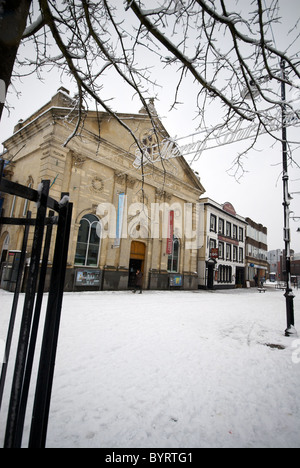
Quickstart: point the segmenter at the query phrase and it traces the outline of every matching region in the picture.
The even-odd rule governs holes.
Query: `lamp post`
[[[291,197],[289,193],[288,155],[287,124],[287,118],[286,85],[286,65],[285,60],[282,60],[280,64],[281,74],[281,90],[282,126],[282,144],[283,188],[284,225],[285,258],[286,270],[286,292],[285,290],[286,306],[287,328],[285,331],[285,336],[294,336],[298,334],[295,328],[294,309],[294,295],[291,286],[291,234],[289,218],[290,220],[290,203]],[[246,99],[255,98],[257,92],[255,83],[251,82],[251,94],[248,87],[243,96]],[[266,82],[266,77],[261,77],[263,78],[256,80],[260,83]]]
[[[289,186],[288,163],[287,123],[286,122],[287,113],[286,94],[286,88],[285,84],[286,76],[286,72],[285,61],[282,59],[281,64],[282,79],[281,86],[282,108],[282,154],[283,174],[282,178],[283,182],[283,196],[284,218],[284,231],[285,253],[286,275],[286,292],[285,290],[286,306],[287,328],[285,331],[285,336],[295,336],[297,333],[295,329],[294,308],[294,295],[291,286],[291,241],[290,218],[290,203]]]

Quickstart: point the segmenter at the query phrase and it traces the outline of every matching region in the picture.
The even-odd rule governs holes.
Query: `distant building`
[[[276,281],[280,281],[281,277],[280,272],[281,274],[280,263],[280,259],[282,255],[282,251],[281,249],[278,249],[274,250],[268,251],[267,256],[268,261],[270,270],[270,274],[274,279]]]
[[[238,215],[231,203],[226,203],[221,205],[209,198],[200,199],[200,221],[199,225],[204,227],[203,233],[203,246],[199,251],[198,266],[199,288],[214,289],[224,289],[244,286],[245,280],[245,246],[246,230],[247,224],[244,218]]]
[[[299,283],[300,277],[300,253],[297,253],[293,255],[291,263],[291,273],[292,277],[296,277]]]
[[[291,250],[291,269],[292,283],[296,283],[297,281],[296,280],[300,279],[300,254],[295,253],[294,250]],[[286,281],[286,266],[285,255],[285,251],[284,249],[280,258],[280,277],[281,281]]]
[[[260,224],[258,224],[251,219],[246,217],[247,226],[246,247],[246,281],[250,281],[250,285],[254,285],[254,278],[256,274],[259,282],[263,279],[267,279],[269,271],[268,255],[267,236],[267,228]]]

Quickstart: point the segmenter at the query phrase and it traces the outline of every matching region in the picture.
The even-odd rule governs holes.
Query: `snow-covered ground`
[[[163,448],[230,447],[300,447],[300,340],[286,337],[285,301],[282,291],[275,291],[274,285],[263,295],[254,290],[243,290],[220,292],[146,292],[142,295],[134,295],[129,292],[65,294],[47,443],[47,447]],[[5,337],[11,294],[0,291],[0,339]],[[296,327],[300,333],[300,295],[296,292],[295,307]],[[0,417],[0,442],[2,446],[5,417]],[[24,440],[26,446],[28,427],[27,419]],[[266,345],[279,345],[285,349],[274,348]]]

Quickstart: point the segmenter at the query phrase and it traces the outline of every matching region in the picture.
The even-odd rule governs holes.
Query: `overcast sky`
[[[240,216],[252,218],[255,222],[260,223],[268,228],[268,240],[269,250],[284,247],[283,236],[283,219],[281,166],[282,156],[281,147],[279,143],[272,149],[273,141],[268,136],[260,136],[259,151],[250,151],[245,162],[245,175],[238,183],[228,172],[234,160],[245,144],[237,143],[204,152],[198,161],[193,164],[193,169],[197,171],[206,190],[206,195],[219,203],[231,202]],[[61,77],[57,71],[53,70],[49,73],[43,73],[44,82],[39,81],[36,76],[29,77],[16,84],[17,90],[22,94],[18,98],[14,89],[10,87],[9,102],[12,108],[9,115],[5,111],[0,126],[0,141],[2,142],[12,134],[14,125],[21,119],[25,119],[50,100],[60,86],[64,86],[74,92],[74,86],[67,77]],[[171,136],[185,136],[193,133],[195,128],[194,115],[191,111],[196,97],[191,92],[187,83],[184,93],[184,104],[176,111],[169,112],[171,97],[167,80],[166,85],[155,104],[158,112],[166,128]],[[300,17],[300,0],[282,0],[282,15],[284,19],[282,26],[276,25],[274,29],[278,49],[284,49],[289,27],[295,23],[297,17]],[[113,107],[120,112],[133,113],[140,111],[141,104],[126,94],[113,83],[107,82],[104,89],[108,96],[117,96]],[[300,169],[294,166],[289,169],[290,179],[290,192],[300,192]],[[296,232],[300,224],[291,220],[292,242],[292,247],[296,252],[300,252],[300,233]],[[290,206],[295,215],[300,217],[300,195],[295,195]],[[293,157],[300,166],[300,149],[294,152]],[[289,135],[299,135],[300,129],[288,128]],[[300,50],[300,39],[298,45]]]

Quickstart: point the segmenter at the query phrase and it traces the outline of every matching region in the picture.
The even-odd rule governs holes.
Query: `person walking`
[[[138,292],[136,291],[138,290],[140,291],[139,294],[142,294],[143,280],[143,274],[141,270],[137,270],[136,275],[135,288],[134,293]]]

